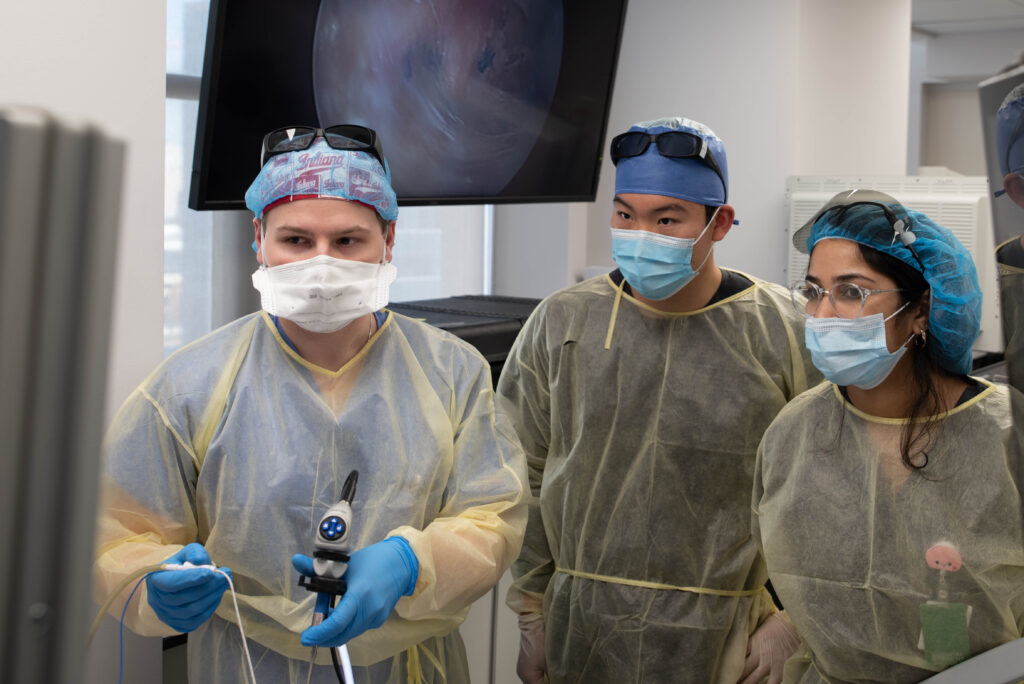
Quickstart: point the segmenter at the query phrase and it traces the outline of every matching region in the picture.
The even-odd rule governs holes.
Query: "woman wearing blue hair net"
[[[311,646],[334,647],[347,644],[358,683],[468,683],[467,656],[458,629],[472,602],[496,583],[519,550],[525,521],[525,465],[514,430],[495,410],[489,365],[477,350],[446,332],[384,309],[395,273],[390,262],[398,211],[387,165],[374,132],[356,125],[324,128],[293,127],[272,132],[265,138],[261,171],[245,196],[253,212],[259,269],[252,275],[264,309],[233,322],[173,354],[128,398],[111,427],[105,447],[104,494],[95,576],[101,598],[137,569],[158,563],[214,564],[230,568],[258,682],[337,682],[329,648],[320,648],[311,667]],[[144,636],[188,632],[189,681],[223,684],[243,681],[244,649],[225,579],[209,569],[190,568],[153,572],[127,607],[127,625]],[[343,577],[348,589],[319,625],[312,626],[316,596],[298,585],[299,574],[313,575],[312,553],[318,522],[342,497],[347,474],[358,470],[358,490],[352,503],[351,552]]]
[[[793,286],[793,304],[807,316],[806,344],[827,381],[788,404],[766,431],[758,452],[753,499],[753,532],[763,550],[771,580],[802,640],[800,650],[786,663],[784,683],[865,682],[910,683],[1024,634],[1024,523],[1017,470],[1003,444],[1013,429],[1010,388],[970,377],[973,343],[979,331],[981,296],[971,256],[950,231],[879,192],[851,191],[836,196],[794,236],[795,246],[811,253],[805,281]]]

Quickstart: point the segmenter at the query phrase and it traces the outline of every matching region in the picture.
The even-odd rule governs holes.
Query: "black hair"
[[[909,470],[921,470],[929,463],[926,449],[942,420],[936,416],[942,408],[942,399],[934,379],[936,375],[951,375],[936,362],[927,349],[926,336],[917,338],[906,353],[911,359],[911,379],[914,395],[908,415],[903,417],[910,419],[903,428],[900,440],[901,461]],[[899,289],[902,302],[908,306],[900,315],[912,315],[917,312],[929,290],[927,282],[919,271],[897,258],[861,244],[857,243],[862,257],[870,267],[892,279]]]

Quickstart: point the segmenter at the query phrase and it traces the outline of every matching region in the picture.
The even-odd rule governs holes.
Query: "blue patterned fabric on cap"
[[[290,197],[332,197],[360,202],[373,207],[382,218],[388,221],[398,219],[398,205],[396,195],[392,187],[390,174],[377,160],[366,152],[334,149],[321,139],[307,149],[274,156],[267,161],[245,194],[246,206],[260,219],[266,207],[279,200]]]

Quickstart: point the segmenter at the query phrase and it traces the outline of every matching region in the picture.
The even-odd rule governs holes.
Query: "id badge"
[[[924,651],[928,664],[939,670],[945,669],[968,658],[970,654],[970,643],[968,627],[971,611],[970,607],[961,603],[950,603],[938,601],[930,601],[920,606],[921,637],[919,645]]]

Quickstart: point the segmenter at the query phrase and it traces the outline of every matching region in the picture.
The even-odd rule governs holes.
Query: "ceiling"
[[[912,0],[912,28],[925,33],[937,35],[952,33],[1024,29],[1024,0]]]

